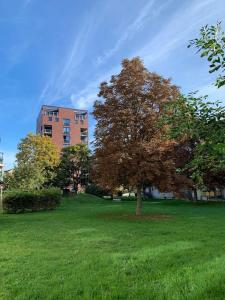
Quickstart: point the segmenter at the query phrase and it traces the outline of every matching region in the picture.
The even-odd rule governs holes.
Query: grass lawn
[[[149,202],[144,202],[144,213],[156,215],[152,218],[147,217],[142,220],[136,220],[126,215],[134,213],[135,209],[135,202],[129,202],[115,203],[109,200],[104,200],[88,195],[81,195],[76,198],[64,199],[63,204],[55,211],[22,214],[18,215],[0,215],[0,299],[8,300],[27,299],[27,300],[56,299],[62,300],[67,299],[145,299],[225,299],[225,204],[205,204],[200,205],[182,202],[169,201]]]

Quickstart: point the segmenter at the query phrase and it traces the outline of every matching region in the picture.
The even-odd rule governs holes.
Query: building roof
[[[61,109],[59,108],[71,110],[84,112],[88,112],[88,110],[83,109],[79,109],[67,107],[58,106],[50,105],[43,105],[42,104],[41,109],[47,108],[48,109]]]

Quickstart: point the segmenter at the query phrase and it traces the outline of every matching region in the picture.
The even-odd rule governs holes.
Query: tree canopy
[[[225,178],[225,107],[222,106],[220,102],[210,102],[207,96],[201,97],[197,97],[195,93],[191,93],[186,97],[181,95],[176,102],[168,104],[167,109],[170,113],[163,116],[169,129],[168,132],[172,140],[174,139],[186,145],[186,151],[190,153],[189,158],[186,163],[186,164],[180,171],[189,176],[194,181],[196,188],[212,187],[219,187],[224,186]]]
[[[219,72],[216,82],[216,86],[219,88],[225,85],[225,74],[224,76],[225,68],[225,34],[221,26],[221,22],[219,22],[215,25],[209,26],[207,25],[201,28],[199,37],[194,39],[190,41],[188,47],[195,46],[200,53],[201,57],[206,57],[209,63],[209,73]]]
[[[71,185],[74,191],[77,192],[79,183],[82,185],[87,183],[89,172],[90,156],[90,152],[86,144],[77,144],[75,145],[66,147],[62,149],[60,161],[59,165],[56,170],[57,174],[55,180],[55,185],[56,185],[62,188],[66,188]]]
[[[115,189],[122,185],[127,188],[131,187],[137,189],[137,205],[136,214],[141,215],[141,191],[144,184],[153,185],[164,191],[177,187],[176,175],[176,159],[174,149],[176,143],[174,141],[161,139],[167,128],[163,127],[157,126],[166,103],[176,100],[179,94],[179,90],[176,86],[172,84],[170,79],[166,79],[156,73],[152,73],[147,70],[139,58],[134,58],[130,60],[126,59],[122,61],[122,69],[120,73],[112,76],[110,82],[103,82],[100,87],[99,97],[104,101],[96,101],[93,114],[97,122],[95,132],[95,159],[94,166],[96,174],[95,181],[101,186],[105,188]]]
[[[29,134],[24,138],[22,139],[18,146],[18,151],[16,155],[17,164],[8,183],[10,187],[17,188],[28,189],[39,189],[44,186],[49,184],[52,180],[55,174],[54,169],[58,165],[59,161],[59,153],[55,145],[49,137],[37,135]]]

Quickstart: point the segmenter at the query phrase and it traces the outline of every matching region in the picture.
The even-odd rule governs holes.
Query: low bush
[[[49,189],[45,189],[37,191],[25,191],[17,190],[11,191],[7,191],[3,199],[3,212],[8,213],[18,213],[38,211],[55,209],[60,203],[61,195],[61,191],[56,188],[51,188]]]
[[[134,196],[123,196],[122,195],[121,200],[130,201],[136,201],[136,197]]]
[[[120,200],[131,201],[135,201],[137,200],[136,196],[124,196],[120,197],[122,199]],[[158,202],[158,199],[153,198],[144,196],[142,196],[142,201],[155,201],[157,200]]]
[[[86,188],[86,193],[94,195],[99,197],[108,196],[109,196],[110,192],[109,194],[109,191],[103,189],[94,184],[89,184]]]

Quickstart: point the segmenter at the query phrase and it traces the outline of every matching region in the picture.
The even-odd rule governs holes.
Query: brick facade
[[[79,143],[83,143],[88,144],[88,112],[85,110],[80,110],[71,108],[43,105],[41,108],[37,121],[37,125],[36,130],[37,134],[45,135],[51,137],[54,142],[60,151],[65,146],[73,145]]]

